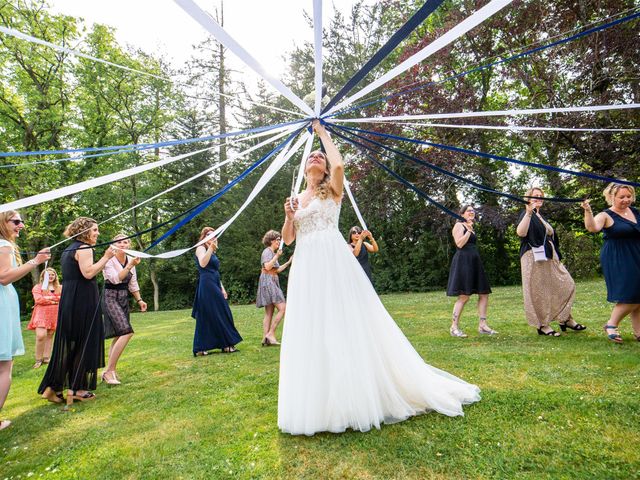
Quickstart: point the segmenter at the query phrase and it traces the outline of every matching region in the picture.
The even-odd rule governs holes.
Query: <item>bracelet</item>
[[[29,260],[25,263],[36,266],[37,264],[37,262],[33,259]]]

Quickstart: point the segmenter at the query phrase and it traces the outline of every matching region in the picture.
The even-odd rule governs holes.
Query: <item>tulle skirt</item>
[[[327,229],[298,237],[288,288],[288,300],[281,349],[278,413],[278,426],[285,433],[312,435],[317,432],[342,432],[349,428],[362,431],[380,427],[381,423],[399,422],[411,416],[433,410],[449,416],[463,415],[462,406],[480,400],[479,388],[424,362],[385,309],[363,270],[336,229]]]

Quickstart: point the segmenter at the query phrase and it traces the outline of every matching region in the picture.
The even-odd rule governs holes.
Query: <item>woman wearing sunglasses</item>
[[[29,273],[35,268],[49,259],[50,255],[48,248],[43,249],[32,259],[23,264],[16,241],[25,225],[18,211],[9,211],[0,213],[0,409],[2,408],[9,392],[13,362],[13,357],[24,354],[24,346],[21,333],[19,303],[18,295],[12,283],[20,279]],[[7,428],[12,423],[8,420],[0,420],[0,430]]]

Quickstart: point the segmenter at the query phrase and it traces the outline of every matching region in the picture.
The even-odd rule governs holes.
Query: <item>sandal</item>
[[[608,339],[613,342],[619,344],[623,343],[622,337],[620,336],[619,331],[617,326],[607,324],[603,327]],[[613,333],[609,333],[608,330],[613,330]]]
[[[109,385],[120,385],[121,383],[117,378],[115,372],[111,372],[112,374],[111,379],[107,374],[108,372],[104,371],[101,376],[102,382],[103,382]]]
[[[463,338],[467,338],[468,336],[463,331],[456,327],[452,326],[450,329],[450,335],[453,337]]]
[[[50,360],[50,358],[49,357],[45,357],[42,359],[42,363],[45,364],[49,364]]]
[[[206,356],[209,355],[209,352],[205,351],[194,352],[194,357]]]
[[[541,327],[537,329],[538,335],[548,336],[559,337],[562,335],[560,333],[554,330],[553,329],[547,332],[544,332]]]
[[[39,368],[45,363],[44,360],[45,359],[37,359],[34,364],[32,368],[34,369],[38,369]]]
[[[1,420],[0,423],[0,430],[3,430],[9,427],[12,423],[10,420]]]
[[[235,353],[239,352],[239,350],[233,346],[231,347],[226,347],[222,349],[221,348],[221,353]]]
[[[478,332],[479,334],[494,335],[498,334],[498,332],[494,330],[487,325],[486,326],[480,327],[478,328]]]
[[[586,326],[576,322],[573,326],[567,324],[567,322],[563,323],[559,323],[560,329],[564,332],[565,332],[567,328],[568,328],[575,331],[582,331],[586,329],[587,328]]]
[[[81,402],[93,400],[96,398],[96,395],[91,392],[88,391],[81,395],[77,395],[76,392],[72,391],[71,397],[73,401],[77,400]],[[68,397],[67,400],[68,402]]]

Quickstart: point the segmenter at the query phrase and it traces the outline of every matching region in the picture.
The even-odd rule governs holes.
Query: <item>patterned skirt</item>
[[[105,339],[112,338],[134,333],[130,320],[129,294],[128,290],[121,290],[105,289],[103,299],[104,329]]]
[[[264,273],[261,273],[259,281],[256,304],[258,308],[273,304],[285,303],[285,298],[280,286],[278,276]]]
[[[522,284],[524,300],[525,315],[529,325],[538,328],[549,325],[551,321],[565,322],[572,318],[571,313],[572,307],[575,297],[575,282],[565,267],[559,260],[555,252],[552,259],[540,262],[534,260],[533,252],[529,250],[521,258]]]

